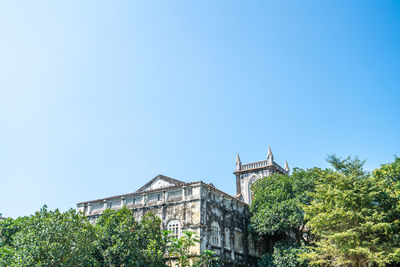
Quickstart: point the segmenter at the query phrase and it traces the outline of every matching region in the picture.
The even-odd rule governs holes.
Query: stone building
[[[237,196],[232,196],[218,189],[212,184],[207,184],[201,181],[185,182],[162,175],[158,175],[136,191],[132,193],[83,202],[77,204],[79,210],[85,214],[91,222],[95,223],[97,219],[105,209],[117,209],[125,206],[133,210],[137,221],[147,212],[152,212],[161,218],[163,230],[169,230],[179,236],[182,230],[188,230],[196,233],[200,238],[200,243],[191,250],[194,255],[198,255],[205,250],[212,250],[216,252],[220,259],[222,266],[255,266],[257,260],[262,253],[262,246],[255,243],[255,241],[247,231],[249,218],[249,212],[248,207],[251,202],[251,184],[264,176],[280,173],[286,174],[290,171],[286,163],[285,170],[274,162],[270,147],[266,160],[245,164],[241,164],[239,156],[237,156],[235,173],[237,188]]]
[[[269,176],[275,174],[288,174],[290,171],[287,161],[285,163],[285,168],[283,168],[274,161],[273,155],[270,147],[269,147],[266,161],[265,160],[244,164],[242,165],[238,153],[236,160],[236,170],[233,172],[236,176],[236,182],[237,194],[235,197],[242,200],[247,204],[250,205],[252,199],[251,186],[254,182],[263,177]]]

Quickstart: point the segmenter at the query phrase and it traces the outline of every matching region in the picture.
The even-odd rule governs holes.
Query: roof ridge
[[[152,183],[157,179],[161,179],[159,178],[166,180],[175,184],[184,184],[185,182],[169,177],[161,174],[158,174],[157,176],[152,179],[144,185],[134,192],[141,192]]]
[[[161,188],[150,190],[142,192],[135,191],[135,192],[118,195],[111,196],[109,197],[101,198],[93,200],[85,201],[77,203],[77,205],[81,204],[90,203],[112,199],[120,197],[132,196],[136,195],[140,195],[144,193],[150,193],[160,191],[162,191],[166,189],[169,189],[182,186],[184,185],[188,185],[195,184],[200,182],[202,181],[194,181],[196,182],[191,182],[179,184]]]

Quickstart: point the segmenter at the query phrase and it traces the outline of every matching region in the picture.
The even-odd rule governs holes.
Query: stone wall
[[[200,220],[201,216],[200,211],[201,204],[200,183],[191,186],[187,186],[168,188],[121,197],[109,198],[105,200],[99,200],[87,203],[78,204],[78,210],[84,213],[88,218],[90,222],[95,223],[97,219],[105,209],[119,209],[124,206],[128,207],[129,209],[133,210],[135,219],[139,221],[144,214],[151,212],[160,218],[162,222],[162,229],[167,231],[168,223],[173,220],[179,221],[180,227],[180,231],[188,230],[196,233],[200,238]],[[200,255],[200,244],[191,249],[194,255]]]
[[[226,195],[211,186],[202,185],[201,217],[201,243],[200,247],[202,251],[206,249],[215,251],[220,258],[220,262],[222,266],[256,266],[257,259],[260,255],[260,251],[255,249],[254,243],[249,250],[248,241],[248,231],[249,215],[248,206],[244,203],[232,197]],[[219,230],[215,231],[217,225]]]
[[[151,212],[158,216],[162,222],[162,229],[167,230],[170,222],[176,223],[178,220],[180,227],[180,231],[188,230],[196,233],[199,238],[201,243],[192,248],[193,255],[198,255],[205,250],[214,250],[220,258],[220,262],[222,266],[256,266],[257,257],[260,256],[259,246],[255,244],[253,239],[247,233],[249,216],[248,205],[217,189],[213,186],[200,182],[174,187],[136,193],[83,203],[78,204],[78,209],[86,215],[93,224],[106,208],[117,209],[126,206],[134,211],[135,220],[140,220],[144,214]]]

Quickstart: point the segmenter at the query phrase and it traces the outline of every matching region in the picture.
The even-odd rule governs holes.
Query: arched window
[[[230,248],[230,232],[229,228],[225,228],[225,246],[226,248]]]
[[[171,231],[171,235],[175,235],[173,236],[178,237],[180,236],[180,224],[178,220],[172,220],[168,222],[167,226],[167,230],[170,231]]]
[[[248,203],[251,204],[253,199],[253,192],[251,188],[252,186],[260,177],[256,176],[258,175],[254,175],[249,179],[248,186]]]
[[[216,246],[220,246],[220,228],[218,223],[214,221],[211,225],[211,244]]]

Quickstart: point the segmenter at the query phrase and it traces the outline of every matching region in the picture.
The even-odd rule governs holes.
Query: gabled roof
[[[161,175],[158,175],[143,186],[136,191],[134,192],[137,193],[138,193],[156,189],[167,187],[176,186],[186,184],[185,182],[175,179],[166,176],[159,174]]]
[[[243,204],[247,205],[249,204],[244,203],[240,195],[239,198],[234,197],[225,192],[218,189],[214,185],[207,184],[201,181],[190,182],[188,183],[162,175],[158,175],[135,192],[126,194],[119,195],[88,201],[81,202],[76,205],[78,205],[96,202],[109,200],[123,197],[127,197],[139,195],[142,193],[149,193],[155,191],[159,191],[164,189],[171,189],[176,187],[193,185],[196,184],[201,184],[230,198],[235,199]],[[152,185],[157,185],[158,181],[168,182],[158,187],[152,187]]]

